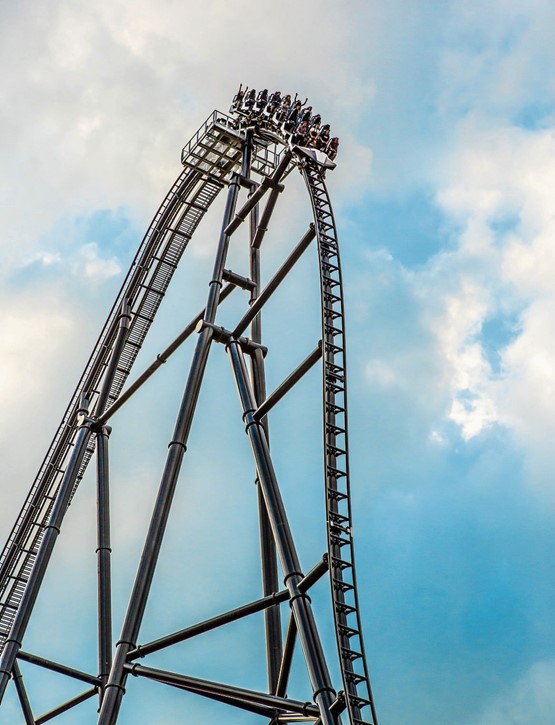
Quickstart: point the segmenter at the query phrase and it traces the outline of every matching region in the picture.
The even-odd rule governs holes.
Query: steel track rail
[[[370,684],[363,640],[355,568],[348,452],[348,438],[346,356],[343,289],[338,241],[331,203],[324,180],[324,172],[313,162],[308,160],[301,163],[301,169],[311,200],[316,228],[320,273],[323,353],[323,415],[327,534],[331,589],[336,635],[347,708],[352,725],[376,725],[377,719]]]
[[[220,113],[216,124],[215,111],[195,135],[196,144],[189,144],[189,155],[184,158],[185,168],[162,202],[141,244],[54,437],[0,556],[0,654],[14,620],[37,555],[78,431],[78,415],[83,397],[89,400],[89,410],[93,410],[98,394],[100,381],[108,365],[118,328],[119,311],[125,301],[132,316],[131,328],[110,391],[107,408],[117,399],[127,378],[181,257],[195,229],[213,201],[239,163],[241,137],[228,135]],[[94,451],[94,443],[87,448],[77,479],[74,491],[82,478]],[[272,157],[267,163],[268,170],[272,168]]]

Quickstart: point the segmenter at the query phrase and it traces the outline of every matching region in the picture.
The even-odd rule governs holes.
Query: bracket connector
[[[213,340],[227,345],[232,341],[236,341],[240,345],[244,352],[251,355],[255,353],[255,351],[260,350],[265,358],[268,351],[267,347],[261,344],[254,342],[248,338],[242,337],[234,338],[231,331],[204,320],[200,320],[196,327],[196,332],[200,333],[203,329],[208,327],[212,330]]]

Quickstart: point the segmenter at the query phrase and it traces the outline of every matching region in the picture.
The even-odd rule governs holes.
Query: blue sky
[[[91,6],[76,0],[56,0],[45,7],[28,2],[2,6],[0,29],[0,228],[0,320],[0,444],[5,474],[0,529],[6,536],[147,224],[179,171],[180,149],[214,108],[225,110],[239,82],[307,94],[341,139],[337,170],[328,176],[341,242],[346,291],[353,489],[358,568],[369,667],[381,724],[550,725],[555,707],[552,684],[555,667],[554,597],[555,438],[555,245],[555,96],[553,39],[555,12],[548,0],[487,0],[482,3],[371,1],[283,3],[250,0],[194,2],[103,0]],[[227,361],[216,351],[192,440],[144,639],[258,595],[256,517],[252,471]],[[128,411],[113,421],[116,603],[116,637],[190,355],[186,345]],[[53,651],[75,667],[94,669],[94,610],[84,604],[94,600],[94,489],[89,477],[72,506],[55,562],[25,646],[44,654]],[[300,531],[302,565],[309,570],[322,548],[318,429],[308,428],[298,410],[312,411],[320,382],[313,370],[293,399],[274,413],[272,443],[294,531]],[[313,260],[307,258],[268,313],[266,328],[289,347],[267,357],[270,388],[311,350],[316,339]],[[205,277],[219,220],[216,210],[195,238],[141,359],[145,365],[204,303]],[[164,665],[249,686],[263,685],[252,663],[260,622],[231,630],[224,648],[236,656],[217,660],[196,644],[160,658]],[[121,722],[211,722],[222,713],[178,692],[161,699],[159,686],[130,687]],[[266,251],[268,270],[306,229],[305,199],[293,180]],[[45,677],[32,690],[38,714],[65,685]],[[203,582],[203,597],[195,598],[173,580],[192,575]],[[91,703],[60,722],[94,723]],[[0,713],[0,723],[19,723],[12,695]],[[223,319],[233,319],[238,303],[230,302]],[[202,549],[197,542],[206,531],[215,532]],[[215,440],[223,458],[212,456]]]

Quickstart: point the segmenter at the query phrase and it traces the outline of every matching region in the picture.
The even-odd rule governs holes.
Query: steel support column
[[[272,295],[308,247],[316,235],[314,224],[311,224],[308,230],[278,270],[252,303],[250,308],[237,325],[233,332],[233,337],[239,337],[258,314],[264,305]]]
[[[42,725],[46,722],[51,720],[75,707],[96,695],[97,690],[96,688],[92,688],[74,697],[62,704],[37,718],[36,725]]]
[[[65,515],[70,501],[85,453],[91,437],[93,422],[87,417],[88,409],[88,401],[83,401],[80,411],[81,421],[73,452],[61,482],[48,524],[45,526],[43,538],[37,554],[35,564],[31,573],[16,616],[13,623],[0,660],[0,702],[3,696],[11,675],[17,655],[22,645],[22,641],[33,609]]]
[[[279,586],[276,549],[264,500],[260,486],[257,480],[258,497],[259,525],[263,596],[268,596],[277,591]],[[268,674],[268,687],[270,693],[275,693],[278,682],[282,650],[281,615],[280,608],[277,604],[264,611],[266,639],[266,651]],[[250,218],[250,279],[253,284],[250,299],[250,306],[254,303],[260,292],[261,280],[260,246],[254,244],[259,223],[259,209],[257,204],[252,210]],[[251,356],[251,366],[254,395],[259,406],[266,399],[266,386],[264,358],[260,350]],[[252,320],[250,330],[250,339],[255,343],[262,344],[262,327],[261,316],[259,312]],[[269,441],[267,418],[263,422],[265,427],[266,437]],[[266,223],[270,220],[268,215]]]
[[[283,698],[234,686],[149,667],[138,664],[126,665],[126,670],[137,677],[143,677],[179,688],[253,712],[273,717],[281,711],[316,716],[318,715],[318,711],[312,703]]]
[[[24,684],[22,674],[16,660],[13,667],[13,676],[14,682],[21,706],[25,721],[25,725],[36,725],[36,724],[26,690]]]
[[[101,685],[99,691],[100,703],[102,700],[112,661],[112,622],[111,599],[111,557],[109,475],[108,443],[111,430],[108,426],[104,426],[97,432],[97,549],[98,585],[98,670]]]
[[[5,691],[15,660],[22,645],[22,640],[56,541],[80,471],[82,462],[94,428],[94,421],[88,417],[89,402],[84,400],[78,413],[81,421],[73,452],[59,487],[51,515],[44,530],[44,535],[27,585],[0,660],[0,702]],[[96,406],[96,413],[101,414],[105,409],[121,353],[128,334],[130,317],[125,299],[119,319],[119,326],[111,358],[105,373]]]
[[[99,678],[82,671],[40,656],[20,650],[17,659],[77,680],[97,687],[101,684]]]
[[[267,414],[291,389],[322,357],[322,345],[321,341],[314,350],[287,377],[269,396],[265,398],[256,411],[255,418],[262,421]]]
[[[289,598],[289,591],[285,589],[277,592],[273,592],[268,596],[198,623],[169,635],[148,643],[142,644],[128,654],[128,662],[147,655],[235,621],[252,614],[265,610],[269,607],[286,602]],[[307,591],[328,569],[326,561],[322,561],[317,564],[304,578],[299,584],[300,591]]]
[[[295,620],[293,616],[291,616],[289,622],[285,640],[284,651],[281,664],[276,695],[281,696],[285,696],[287,692],[287,689],[297,635],[297,632]]]
[[[212,340],[213,332],[210,326],[204,326],[199,334],[178,414],[172,439],[169,444],[167,456],[142,554],[114,658],[99,716],[98,725],[112,725],[116,722],[125,688],[127,673],[124,668],[129,651],[135,648],[168,519],[177,481],[186,447]],[[220,297],[223,272],[229,244],[229,236],[225,231],[234,214],[240,186],[239,177],[235,174],[230,183],[226,205],[205,312],[205,319],[212,324],[214,320]]]
[[[271,458],[267,440],[262,424],[254,418],[256,403],[248,378],[248,374],[243,354],[238,341],[232,340],[227,346],[241,404],[246,431],[249,438],[257,470],[259,482],[264,498],[274,539],[284,575],[284,583],[290,594],[290,603],[304,655],[313,692],[313,698],[319,709],[322,725],[337,725],[338,721],[330,710],[335,696],[313,614],[309,597],[299,589],[299,583],[303,577],[300,565]]]
[[[174,340],[161,353],[157,354],[155,361],[126,389],[107,411],[98,417],[98,425],[103,426],[142,386],[169,358],[194,332],[199,322],[204,319],[206,311],[203,308]],[[231,293],[235,288],[235,284],[228,284],[222,289],[219,300],[221,304]]]

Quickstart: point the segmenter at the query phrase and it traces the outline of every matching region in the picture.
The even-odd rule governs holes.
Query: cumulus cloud
[[[555,401],[553,330],[555,303],[552,281],[555,275],[555,203],[550,192],[554,185],[555,132],[551,128],[525,129],[473,114],[458,123],[456,142],[437,167],[435,203],[443,216],[446,233],[442,248],[423,265],[405,271],[387,251],[374,252],[367,270],[373,285],[388,300],[392,279],[397,292],[382,320],[372,315],[372,324],[382,326],[388,319],[401,336],[389,345],[392,332],[380,330],[381,344],[373,337],[365,368],[366,380],[372,389],[407,396],[413,403],[418,392],[407,392],[417,379],[417,390],[428,392],[428,403],[420,407],[423,424],[431,440],[449,439],[448,424],[453,423],[467,443],[497,425],[507,429],[525,456],[528,480],[550,497],[554,470],[550,442],[555,434],[552,412]],[[416,319],[422,333],[418,339],[395,319],[399,314]],[[420,360],[423,353],[435,375],[427,377]],[[382,304],[366,292],[370,307],[382,312]],[[405,296],[413,300],[408,311]]]
[[[466,554],[470,523],[478,541],[486,541],[498,522],[491,513],[507,495],[504,485],[466,514],[448,494],[469,482],[456,455],[463,449],[478,480],[505,475],[514,461],[514,488],[533,481],[545,492],[552,484],[555,334],[553,163],[555,147],[552,106],[542,100],[553,92],[552,4],[545,0],[487,0],[479,9],[458,3],[352,2],[262,2],[212,0],[182,4],[101,0],[92,7],[70,0],[58,0],[47,7],[27,2],[3,6],[0,28],[0,149],[3,161],[0,180],[4,332],[0,345],[4,467],[20,487],[11,487],[2,507],[3,526],[14,519],[12,499],[21,498],[68,398],[67,381],[77,379],[129,255],[131,232],[119,243],[117,222],[101,228],[95,214],[125,207],[126,228],[142,229],[179,171],[179,149],[216,105],[224,110],[238,82],[305,92],[342,137],[338,169],[328,177],[334,200],[348,231],[358,230],[359,249],[342,233],[348,295],[350,364],[354,369],[351,440],[374,457],[352,487],[364,498],[377,471],[384,489],[410,482],[415,514],[432,536],[430,521],[443,522],[446,508],[465,518],[456,539]],[[404,267],[385,239],[371,240],[376,197],[396,201],[415,188],[423,192],[442,222],[435,227],[433,252]],[[539,663],[517,683],[510,723],[525,700],[536,703],[537,723],[544,723],[545,684],[553,662]],[[475,571],[476,557],[505,562],[504,556],[481,544],[477,555],[457,559],[476,592],[482,588]],[[506,711],[502,699],[486,704],[477,725],[498,725]],[[145,438],[142,445],[132,434],[129,445],[151,449],[153,431],[140,424],[145,408],[129,420]],[[371,597],[381,601],[395,571],[395,553],[383,557],[383,587]],[[173,389],[154,396],[153,408],[173,410],[182,375]],[[423,479],[441,505],[432,520],[421,506]],[[406,663],[415,657],[404,647],[394,661],[395,681],[407,679]],[[205,260],[207,236],[201,227],[189,251]],[[427,479],[440,456],[442,499]],[[434,638],[449,641],[443,610],[435,619]],[[296,200],[291,213],[275,211],[280,230],[297,218]],[[213,451],[213,424],[221,418],[219,399],[206,425]],[[441,695],[434,699],[441,722],[453,712]],[[390,507],[387,532],[403,529],[402,518]],[[372,531],[363,525],[358,528],[363,551],[370,551]],[[143,468],[144,492],[160,467],[158,462]],[[78,530],[89,511],[84,499],[73,528]],[[512,628],[497,615],[497,592],[492,593],[497,624],[506,633]],[[425,571],[430,573],[438,553],[430,543]],[[412,557],[407,570],[420,583],[422,570]],[[128,511],[125,479],[119,491],[121,512]],[[435,721],[410,706],[414,723]],[[513,443],[526,457],[526,470],[521,474]],[[459,684],[464,702],[474,698],[472,687]],[[510,434],[500,443],[487,435],[501,429]],[[95,224],[80,232],[81,219],[95,218]],[[125,520],[120,536],[126,537],[135,521]],[[141,493],[135,504],[145,510],[151,505]],[[277,254],[270,238],[265,253]],[[183,313],[178,300],[173,323]],[[454,588],[445,578],[446,599]],[[218,470],[211,477],[217,482],[226,475]],[[392,694],[392,711],[402,698]],[[532,585],[529,597],[542,597]],[[418,553],[407,546],[407,559]]]
[[[329,21],[316,30],[312,5],[240,2],[233,5],[216,1],[179,6],[169,2],[165,10],[146,0],[130,5],[126,2],[99,2],[93,11],[78,3],[60,0],[43,13],[26,3],[14,7],[0,31],[0,53],[3,93],[0,140],[3,162],[1,197],[6,201],[0,221],[3,238],[11,242],[1,249],[6,264],[13,265],[21,254],[34,255],[37,232],[53,225],[60,216],[95,208],[114,208],[126,201],[144,224],[178,172],[180,148],[215,106],[226,107],[239,82],[287,88],[310,94],[324,115],[335,111],[335,126],[346,139],[346,151],[363,162],[351,167],[367,174],[368,152],[341,121],[341,115],[359,116],[372,91],[358,72],[348,45],[354,30],[347,16],[331,1],[318,5]],[[310,59],[298,73],[299,50],[310,44]],[[249,17],[249,42],[240,42],[246,33],[242,18]],[[34,189],[32,214],[28,213],[29,189]],[[275,41],[272,55],[267,52],[268,36]],[[266,59],[258,66],[250,61],[256,57]],[[350,186],[364,180],[360,175]]]
[[[53,269],[60,275],[72,275],[77,279],[90,285],[96,285],[113,277],[117,277],[122,271],[121,263],[116,256],[103,257],[97,244],[92,241],[71,250],[69,254],[62,255],[58,252],[39,252],[21,264],[16,271],[15,278],[19,278],[27,272],[35,272],[35,278],[41,276],[41,272]]]
[[[41,374],[37,375],[36,364],[39,359],[45,364],[45,357],[49,358],[49,366],[53,365],[58,354],[58,346],[51,343],[56,339],[61,347],[70,336],[73,328],[71,317],[57,304],[49,309],[31,304],[26,300],[17,299],[16,305],[4,298],[2,334],[0,338],[0,398],[3,409],[13,414],[17,409],[17,405],[24,399],[32,399],[40,392],[41,382]],[[10,416],[3,418],[4,426],[8,423]],[[9,428],[2,431],[7,434]]]
[[[444,185],[437,193],[438,204],[460,229],[457,250],[435,260],[436,270],[446,277],[453,289],[443,294],[436,329],[446,360],[451,363],[454,390],[466,394],[465,401],[455,394],[449,416],[461,427],[465,439],[475,436],[486,426],[497,421],[513,430],[527,454],[536,479],[548,456],[540,452],[547,442],[544,431],[553,432],[552,411],[553,367],[549,361],[554,359],[552,313],[555,302],[551,281],[555,272],[555,258],[552,241],[555,231],[555,204],[549,190],[555,182],[555,174],[551,160],[555,152],[555,132],[550,129],[533,131],[512,127],[478,127],[475,119],[461,123],[459,146],[446,165]],[[485,342],[481,334],[488,319],[511,311],[518,315],[518,329],[511,339],[499,344],[500,371],[493,371],[485,353]]]
[[[28,259],[23,262],[21,266],[22,268],[33,265],[37,263],[46,267],[48,267],[61,263],[61,258],[60,254],[55,252],[50,252],[42,251],[38,252]]]
[[[489,703],[483,710],[478,719],[472,721],[472,725],[528,725],[532,722],[536,725],[548,725],[552,722],[555,709],[555,693],[553,687],[553,682],[555,675],[555,660],[550,659],[536,662],[514,683]]]
[[[545,0],[489,0],[480,6],[479,12],[471,5],[452,4],[446,27],[446,43],[441,54],[439,67],[441,82],[439,108],[443,114],[451,115],[454,110],[465,115],[470,110],[479,108],[499,118],[509,115],[526,104],[547,96],[555,90],[551,74],[543,72],[553,64],[551,30],[555,21],[555,12],[552,4]]]
[[[115,256],[107,259],[99,257],[98,245],[94,243],[88,243],[82,247],[80,251],[81,263],[77,265],[77,273],[79,273],[81,267],[86,278],[94,283],[98,283],[115,276],[119,275],[122,270],[120,264]]]
[[[45,294],[43,289],[32,294],[7,296],[4,292],[0,297],[2,312],[2,333],[0,337],[0,403],[3,413],[0,420],[0,452],[3,462],[5,487],[3,491],[3,504],[0,511],[0,527],[4,532],[15,518],[16,508],[21,505],[23,493],[35,474],[47,444],[64,406],[58,401],[68,396],[66,375],[75,376],[76,372],[72,366],[79,357],[79,349],[72,346],[72,342],[79,339],[79,330],[75,310],[68,305],[64,295],[54,291]]]

